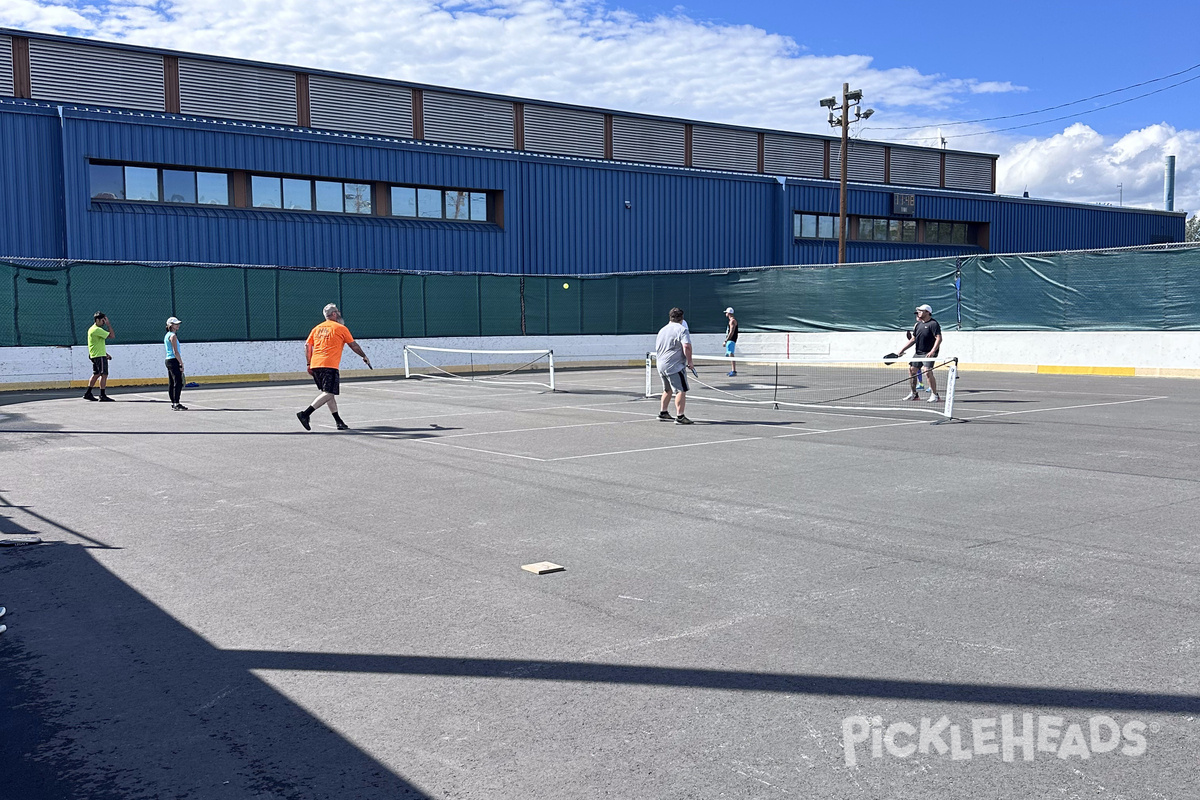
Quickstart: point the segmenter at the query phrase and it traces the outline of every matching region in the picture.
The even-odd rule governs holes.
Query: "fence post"
[[[18,279],[19,269],[14,263],[13,268],[13,285],[12,289],[13,295],[13,315],[14,337],[14,343],[17,347],[21,345],[21,338],[19,324],[19,300],[18,291],[19,283]]]
[[[248,278],[249,268],[243,267],[242,271],[243,277],[243,292],[246,322],[246,340],[250,342],[251,338],[250,306],[249,297]]]
[[[65,274],[65,287],[69,329],[70,333],[70,340],[69,345],[75,345],[76,341],[75,325],[76,323],[73,312],[73,302],[71,292],[71,278],[72,268],[66,265],[65,259],[63,263]]]

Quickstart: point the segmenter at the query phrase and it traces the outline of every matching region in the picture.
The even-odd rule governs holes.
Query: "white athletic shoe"
[[[928,398],[927,402],[934,403],[940,402],[941,398],[935,393]]]
[[[907,401],[911,401],[918,400],[918,395],[914,392],[910,392],[904,399]]]

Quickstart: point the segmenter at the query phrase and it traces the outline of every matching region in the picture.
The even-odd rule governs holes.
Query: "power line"
[[[873,127],[878,131],[891,131],[914,130],[929,127],[935,124],[941,127],[946,127],[1022,117],[1053,111],[1108,96],[1182,75],[1200,68],[1200,63],[1179,71],[1156,78],[1144,81],[1077,100],[1037,110],[999,116],[969,120],[938,123],[927,125],[896,127]]]
[[[1016,126],[970,133],[957,134],[955,138],[964,138],[1022,129],[1074,118],[1121,105],[1172,89],[1177,87],[1200,79],[1200,74],[1174,84],[1139,95],[1092,109],[1071,114]],[[919,140],[933,137],[916,137]],[[924,128],[933,126],[918,126]]]

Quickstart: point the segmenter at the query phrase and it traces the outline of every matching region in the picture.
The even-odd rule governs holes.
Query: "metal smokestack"
[[[1168,211],[1174,211],[1175,179],[1175,163],[1176,157],[1173,155],[1167,155],[1165,161],[1164,192],[1164,208]]]

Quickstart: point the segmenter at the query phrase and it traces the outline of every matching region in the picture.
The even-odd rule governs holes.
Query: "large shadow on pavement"
[[[145,798],[427,798],[422,792],[247,670],[243,660],[221,652],[101,566],[84,545],[53,543],[0,551],[0,601],[9,609],[0,643],[0,798],[19,800]]]

